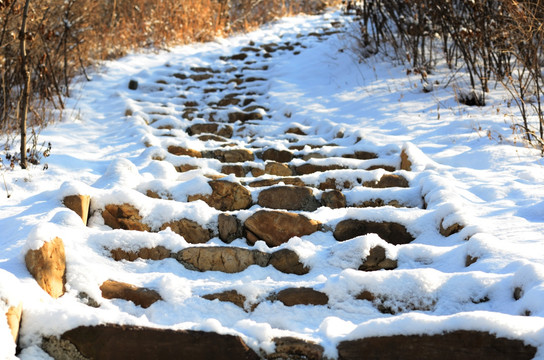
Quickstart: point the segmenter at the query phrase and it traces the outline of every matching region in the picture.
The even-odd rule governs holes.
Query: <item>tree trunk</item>
[[[21,65],[21,69],[23,81],[23,86],[20,105],[20,116],[21,148],[20,146],[21,153],[20,164],[21,168],[26,169],[27,167],[26,145],[27,137],[27,120],[29,103],[30,93],[30,75],[27,62],[26,43],[26,24],[30,0],[26,0],[23,13],[21,27],[19,35],[20,45]]]

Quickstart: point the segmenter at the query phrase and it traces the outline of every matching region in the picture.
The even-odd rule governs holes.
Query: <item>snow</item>
[[[336,357],[336,345],[343,340],[395,334],[434,334],[457,329],[488,331],[502,337],[521,339],[539,348],[537,359],[544,359],[544,248],[541,241],[544,230],[544,166],[538,151],[524,145],[510,127],[517,110],[507,105],[507,93],[498,88],[490,93],[487,107],[473,108],[456,103],[454,88],[441,86],[450,77],[442,63],[429,78],[439,83],[430,94],[423,93],[418,79],[378,56],[360,63],[350,50],[350,37],[339,33],[320,41],[315,37],[300,37],[338,20],[350,28],[350,19],[335,11],[323,16],[300,16],[288,18],[248,34],[151,53],[138,53],[104,64],[90,82],[75,82],[62,120],[41,131],[40,139],[53,145],[46,172],[39,165],[27,170],[0,170],[7,187],[0,204],[0,300],[0,310],[23,299],[25,320],[21,329],[21,359],[49,358],[38,346],[42,335],[57,335],[77,326],[111,322],[177,329],[195,329],[240,335],[251,348],[272,351],[274,336],[292,336],[312,340],[324,346],[326,356]],[[236,54],[251,41],[259,44],[301,41],[306,46],[298,56],[286,51],[268,62],[267,80],[251,85],[259,104],[270,110],[259,124],[249,124],[231,139],[237,149],[248,145],[251,133],[261,136],[251,146],[287,149],[276,140],[294,125],[309,135],[295,155],[322,154],[307,162],[320,165],[338,164],[359,169],[378,164],[397,166],[401,149],[408,153],[413,171],[395,171],[409,180],[411,188],[374,189],[358,186],[361,182],[379,179],[386,171],[340,170],[299,176],[305,183],[317,185],[333,175],[339,184],[349,180],[354,186],[344,191],[349,205],[374,199],[397,200],[406,207],[321,209],[301,213],[332,229],[344,218],[393,221],[404,224],[416,240],[409,245],[392,245],[372,234],[337,243],[330,230],[295,238],[273,250],[260,240],[252,247],[239,238],[230,245],[270,252],[285,248],[295,251],[311,272],[305,275],[284,274],[271,267],[252,266],[238,274],[188,271],[174,259],[115,262],[108,251],[119,247],[130,250],[161,245],[175,252],[191,246],[169,229],[154,233],[114,230],[105,225],[99,212],[109,203],[129,203],[138,208],[144,222],[156,231],[166,221],[187,218],[213,230],[220,212],[199,201],[186,203],[188,195],[212,193],[206,175],[217,175],[222,165],[218,160],[173,156],[165,150],[170,144],[208,151],[205,143],[188,136],[184,129],[203,119],[188,120],[181,118],[185,101],[209,102],[221,100],[216,93],[203,94],[200,82],[189,80],[196,88],[184,91],[173,73],[192,75],[190,68],[197,66],[225,70],[230,66],[218,57]],[[24,266],[24,253],[58,236],[64,240],[67,259],[67,293],[55,301],[38,287]],[[108,278],[156,289],[163,299],[145,310],[127,301],[102,299],[99,287]],[[294,285],[323,291],[330,297],[329,306],[288,306],[265,300],[269,294]],[[398,270],[367,273],[355,270],[376,244],[385,248],[388,257],[399,261]],[[62,206],[63,197],[72,194],[88,194],[93,199],[88,227],[72,212]],[[246,305],[260,303],[251,313],[228,303],[201,299],[201,295],[234,289],[247,297]],[[368,301],[354,299],[363,289],[382,296],[383,305],[399,310],[395,315],[381,313]],[[0,358],[14,358],[15,349],[5,324],[0,321]],[[377,152],[379,161],[338,158],[354,151]],[[466,226],[460,232],[446,238],[439,234],[440,223],[445,227],[457,223]],[[88,307],[78,297],[83,292],[100,304],[99,308]],[[201,168],[180,174],[174,166],[197,163]],[[260,208],[256,206],[235,213],[242,221]],[[126,89],[130,78],[140,82],[136,92]],[[202,246],[224,246],[217,237]],[[150,189],[164,198],[152,199],[144,195]],[[523,291],[517,302],[512,295],[517,287]],[[467,255],[479,260],[465,267]],[[254,57],[256,69],[266,60]],[[337,144],[316,149],[308,145]],[[253,198],[263,189],[253,188]],[[323,191],[313,190],[319,200]],[[253,165],[264,168],[259,159]],[[241,181],[231,175],[228,181]],[[292,165],[305,163],[294,159]],[[464,86],[460,76],[457,86]]]

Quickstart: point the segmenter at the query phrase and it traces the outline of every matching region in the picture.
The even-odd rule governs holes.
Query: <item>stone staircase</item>
[[[470,234],[454,217],[433,205],[420,183],[427,174],[413,167],[412,146],[397,144],[380,148],[360,138],[351,146],[340,145],[321,136],[316,129],[296,123],[294,114],[278,114],[270,105],[267,92],[268,70],[277,56],[296,56],[305,50],[305,37],[324,39],[340,31],[343,23],[336,21],[326,27],[300,36],[299,41],[261,44],[249,43],[234,54],[218,58],[213,66],[171,66],[171,71],[154,83],[129,82],[131,102],[124,115],[136,124],[143,122],[150,128],[142,155],[150,159],[148,169],[132,169],[135,179],[124,179],[118,168],[131,168],[127,161],[120,160],[111,165],[102,183],[117,178],[116,185],[90,187],[87,193],[67,193],[63,204],[79,214],[87,226],[82,244],[93,249],[98,269],[80,269],[67,250],[68,271],[57,274],[57,288],[49,293],[55,297],[63,295],[67,283],[83,304],[99,309],[114,301],[119,310],[148,318],[157,325],[148,327],[123,324],[83,325],[58,336],[44,336],[42,348],[56,359],[134,359],[165,358],[218,359],[321,359],[331,357],[319,339],[319,328],[305,329],[295,325],[310,313],[320,320],[306,323],[320,325],[322,311],[356,323],[375,317],[434,311],[442,305],[440,290],[425,283],[436,276],[439,282],[459,281],[471,271],[448,274],[438,270],[416,275],[411,269],[433,269],[433,254],[444,254],[444,244],[466,241]],[[487,333],[461,329],[440,334],[373,337],[340,341],[336,347],[337,359],[377,358],[382,359],[464,358],[531,359],[537,350],[519,340],[506,339]],[[233,335],[227,331],[179,330],[173,324],[184,322],[160,313],[182,306],[187,312],[193,306],[210,314],[232,312],[235,331],[262,321],[266,314],[277,312],[278,318],[269,326],[280,331],[265,347],[262,339]],[[79,274],[96,271],[110,276],[97,284],[94,292],[80,290],[69,271]],[[471,299],[458,299],[461,309],[472,310],[489,301],[484,279]],[[37,279],[41,278],[47,256],[34,251],[42,260],[27,259],[27,264]],[[410,258],[410,249],[427,246],[428,259]],[[168,289],[180,286],[185,305],[178,302]],[[466,253],[460,267],[470,267],[478,258]],[[406,292],[389,293],[387,288],[406,284]],[[435,219],[433,228],[423,227],[421,219]],[[155,275],[157,280],[142,284],[139,277]],[[64,252],[62,241],[56,242],[57,252]],[[132,275],[119,277],[114,268]],[[298,310],[313,307],[315,312]],[[336,140],[346,135],[339,131]]]

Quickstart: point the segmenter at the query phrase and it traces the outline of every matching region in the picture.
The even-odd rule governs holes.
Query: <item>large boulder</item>
[[[248,267],[252,265],[256,265],[264,267],[268,265],[270,255],[261,251],[232,247],[191,247],[179,251],[176,255],[177,260],[189,269],[199,271],[219,271],[227,273],[237,273],[243,271]]]
[[[387,242],[395,245],[406,244],[411,242],[415,239],[407,230],[404,225],[392,222],[377,222],[362,220],[348,219],[340,222],[336,227],[333,234],[336,240],[343,241],[354,238],[358,236],[374,233]]]
[[[198,194],[189,196],[188,201],[202,200],[212,207],[221,211],[231,211],[245,209],[249,208],[252,204],[252,200],[251,193],[243,186],[239,184],[220,180],[213,180],[208,183],[212,189],[212,195],[206,195]]]
[[[242,341],[241,337],[230,335],[226,335],[210,332],[191,330],[175,330],[155,328],[149,328],[126,325],[105,324],[96,326],[82,326],[68,331],[61,335],[60,340],[68,342],[76,347],[79,355],[89,359],[114,360],[120,360],[175,359],[179,358],[195,360],[228,360],[232,359],[249,360],[256,360],[260,357]],[[62,343],[56,342],[63,345],[55,347],[55,343],[49,345],[47,349],[49,353],[56,352],[55,359],[74,359],[75,354],[69,353],[63,355],[64,349],[69,348]]]
[[[270,211],[262,210],[253,214],[245,221],[244,225],[246,229],[248,243],[249,242],[253,244],[258,240],[264,240],[268,246],[272,247],[280,245],[286,242],[294,236],[300,236],[309,235],[319,230],[322,225],[318,222],[308,218],[300,214],[278,211]]]
[[[66,260],[64,247],[62,239],[57,237],[49,242],[45,242],[41,248],[37,250],[30,250],[26,253],[25,258],[26,267],[35,279],[41,288],[54,298],[57,298],[63,295],[65,291],[65,284]]]
[[[258,204],[263,207],[275,209],[293,210],[314,211],[321,205],[315,198],[311,189],[307,187],[291,186],[277,186],[261,191],[258,197]]]
[[[338,360],[344,360],[361,359],[361,354],[374,354],[371,358],[383,360],[401,359],[406,360],[435,359],[447,360],[468,359],[510,360],[533,359],[538,349],[529,345],[525,345],[523,341],[498,337],[485,332],[462,330],[455,331],[432,335],[397,335],[365,338],[340,342],[338,346]]]
[[[142,218],[139,213],[139,210],[132,205],[126,203],[121,205],[113,204],[106,205],[102,215],[105,224],[109,226],[113,229],[133,230],[140,231],[151,231],[150,227],[142,222]]]
[[[188,243],[197,244],[201,243],[205,243],[211,239],[211,235],[209,230],[204,228],[196,222],[191,220],[185,219],[181,219],[165,223],[161,226],[160,230],[165,230],[163,229],[170,228],[174,232],[179,235],[183,236]]]
[[[63,202],[65,206],[75,212],[81,217],[84,224],[86,225],[88,219],[90,204],[90,195],[70,195],[63,198]]]
[[[157,301],[162,300],[161,296],[157,291],[150,289],[138,287],[127,283],[111,280],[106,280],[100,287],[103,297],[107,299],[121,299],[133,302],[133,303],[142,307],[143,308],[147,308]]]

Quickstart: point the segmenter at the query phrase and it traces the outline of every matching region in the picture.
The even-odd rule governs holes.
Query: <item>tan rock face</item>
[[[90,359],[117,360],[177,359],[206,360],[204,359],[225,360],[237,359],[244,360],[258,360],[259,356],[245,344],[240,337],[231,335],[222,335],[212,332],[188,330],[175,330],[106,324],[97,326],[87,327],[82,326],[68,331],[61,335],[61,339],[68,341],[77,347],[82,356]],[[63,357],[67,359],[74,357]]]
[[[346,206],[346,200],[345,196],[341,191],[337,190],[333,190],[322,193],[321,204],[332,209],[343,208],[347,207]]]
[[[361,354],[378,354],[381,360],[403,359],[405,360],[438,359],[448,360],[469,358],[474,359],[521,359],[533,359],[537,350],[534,346],[525,345],[522,341],[496,337],[488,333],[474,331],[459,330],[435,335],[398,335],[379,337],[371,337],[341,342],[338,346],[339,359],[352,360],[361,359]]]
[[[181,156],[188,156],[198,158],[202,158],[202,155],[200,151],[196,150],[173,145],[172,145],[167,148],[168,152],[174,155]]]
[[[332,170],[344,169],[345,168],[339,165],[319,165],[309,164],[305,164],[303,165],[297,166],[295,171],[297,175],[304,175],[311,174],[317,172],[322,172]]]
[[[379,181],[368,181],[363,183],[363,186],[367,187],[376,188],[381,188],[400,187],[405,188],[409,187],[409,182],[403,177],[399,175],[391,174],[386,174],[381,177]]]
[[[234,216],[221,213],[218,218],[218,224],[219,236],[222,241],[228,243],[232,242],[234,240],[243,236],[243,227],[240,221]]]
[[[208,294],[201,297],[205,299],[210,300],[218,300],[222,302],[230,302],[234,304],[243,309],[244,309],[244,305],[246,300],[245,296],[240,294],[235,290],[230,290],[219,293]]]
[[[396,245],[409,243],[415,239],[406,229],[405,226],[397,223],[389,222],[374,222],[363,220],[348,219],[340,222],[336,227],[333,234],[336,240],[342,241],[354,238],[358,236],[374,233],[387,242]]]
[[[63,200],[64,205],[75,212],[81,217],[84,224],[86,225],[87,223],[90,205],[90,195],[68,195]]]
[[[324,293],[315,290],[311,288],[289,288],[281,291],[274,295],[273,294],[273,298],[281,302],[286,306],[305,305],[327,305],[329,300],[328,296]]]
[[[305,267],[300,261],[299,257],[294,251],[287,249],[282,249],[272,253],[269,261],[269,265],[271,265],[279,271],[285,273],[300,275],[308,274],[309,268]]]
[[[275,209],[312,211],[315,211],[320,205],[314,196],[311,189],[306,187],[279,186],[263,190],[258,197],[258,204],[263,207]]]
[[[102,216],[105,224],[109,226],[113,229],[133,230],[142,231],[150,231],[150,227],[146,224],[142,223],[142,218],[139,214],[139,210],[129,204],[124,204],[120,205],[114,204],[110,204],[105,206]]]
[[[291,238],[295,236],[300,236],[309,235],[320,229],[320,223],[316,221],[299,214],[277,211],[269,211],[261,210],[252,215],[245,221],[244,225],[247,231],[253,235],[252,239],[258,239],[263,240],[271,247],[280,245],[286,242]],[[248,233],[248,241],[253,244],[255,241],[251,239]]]
[[[265,166],[265,173],[268,174],[278,176],[291,176],[293,175],[293,171],[286,165],[281,163],[275,162],[268,162]]]
[[[446,237],[447,237],[454,234],[459,232],[460,231],[465,227],[457,223],[455,223],[451,225],[446,228],[444,228],[443,223],[443,221],[441,221],[439,230],[440,234]]]
[[[161,226],[160,230],[164,230],[169,227],[172,231],[184,237],[187,242],[194,244],[205,243],[211,239],[211,235],[209,230],[203,227],[194,221],[186,219],[181,219],[166,223]]]
[[[275,352],[266,356],[267,360],[293,359],[322,360],[324,350],[322,346],[307,340],[300,339],[292,337],[284,337],[280,338],[274,338],[273,340],[275,344]]]
[[[269,160],[282,163],[290,162],[293,158],[293,154],[289,151],[285,150],[268,149],[263,152],[261,157],[265,161]]]
[[[401,160],[400,167],[401,170],[411,171],[412,164],[405,150],[403,149],[401,152],[400,156]]]
[[[305,183],[299,178],[294,177],[296,178],[289,178],[271,179],[267,179],[254,181],[250,183],[249,184],[250,187],[265,187],[275,185],[281,182],[282,182],[287,185],[301,186],[305,186]]]
[[[110,280],[106,280],[100,287],[103,297],[107,299],[121,299],[133,302],[133,303],[142,307],[143,308],[147,308],[157,301],[162,300],[161,296],[157,291],[145,288],[141,288],[127,283]]]
[[[252,151],[245,149],[232,149],[230,150],[216,150],[212,152],[212,157],[222,162],[231,163],[238,163],[248,161],[254,161],[254,155]]]
[[[221,173],[226,174],[233,174],[237,177],[244,177],[246,172],[243,166],[241,165],[223,165],[221,169]]]
[[[235,273],[240,272],[252,265],[258,265],[263,267],[267,266],[270,255],[263,252],[241,248],[227,247],[195,247],[184,249],[177,253],[176,257],[178,261],[191,270],[204,271],[219,271],[227,273]]]
[[[22,303],[19,303],[18,306],[13,306],[9,308],[6,314],[7,322],[11,332],[13,338],[15,343],[17,343],[19,332],[22,317],[22,313],[23,309]]]
[[[233,128],[229,125],[220,125],[216,123],[207,123],[203,124],[194,124],[188,128],[188,133],[191,135],[196,135],[204,133],[212,134],[220,136],[226,138],[231,138],[233,134]]]
[[[363,262],[363,263],[358,270],[367,271],[374,271],[383,269],[388,270],[392,270],[397,268],[397,260],[388,259],[386,256],[386,249],[380,246],[376,246],[370,250],[369,254]]]
[[[117,261],[125,260],[129,261],[133,261],[139,258],[146,260],[160,260],[171,257],[171,251],[162,246],[158,246],[153,248],[143,248],[137,251],[128,251],[118,248],[110,251],[112,258]]]
[[[63,241],[58,237],[53,240],[45,243],[39,250],[29,250],[25,257],[26,266],[41,288],[54,298],[57,298],[63,295],[65,291],[65,280],[66,262]]]
[[[215,209],[222,211],[231,211],[245,209],[249,208],[252,204],[251,193],[242,185],[225,181],[215,180],[208,183],[212,188],[212,195],[202,195],[200,194],[189,196],[188,201],[202,200]]]

